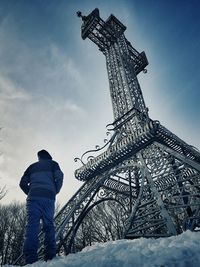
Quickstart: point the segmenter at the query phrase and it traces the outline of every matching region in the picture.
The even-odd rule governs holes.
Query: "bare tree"
[[[12,264],[14,261],[20,254],[22,250],[24,235],[26,215],[25,206],[24,204],[20,204],[15,202],[8,205],[0,205],[0,263],[1,265],[8,264]]]
[[[125,217],[126,210],[118,203],[114,201],[104,201],[93,208],[87,215],[84,219],[79,228],[76,234],[75,242],[75,251],[79,251],[86,246],[91,245],[97,242],[104,242],[121,239],[123,235],[125,227],[125,221],[126,215]]]

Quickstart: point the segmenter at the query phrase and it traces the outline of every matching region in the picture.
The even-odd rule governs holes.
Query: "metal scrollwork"
[[[83,154],[80,158],[78,157],[77,157],[73,160],[76,162],[80,161],[82,164],[83,165],[87,164],[84,162],[84,158],[85,158],[87,154],[91,153],[95,153],[102,150],[112,142],[113,138],[112,137],[108,140],[106,137],[103,141],[104,143],[104,145],[100,147],[101,146],[97,145],[96,144],[95,149],[93,149],[89,150],[84,153]],[[90,161],[96,157],[92,155],[90,155],[86,158],[87,162]],[[107,137],[109,135],[111,134],[108,132],[106,132]]]

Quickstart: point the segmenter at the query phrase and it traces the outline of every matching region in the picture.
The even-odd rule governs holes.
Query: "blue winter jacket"
[[[57,162],[54,161],[50,159],[40,159],[39,161],[30,165],[26,170],[20,181],[20,187],[26,195],[28,195],[27,199],[34,199],[40,197],[42,197],[50,199],[55,199],[56,194],[59,193],[60,190],[62,186],[63,180],[63,174]]]

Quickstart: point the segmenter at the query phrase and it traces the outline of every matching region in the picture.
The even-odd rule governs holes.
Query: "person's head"
[[[42,150],[38,152],[37,155],[39,160],[42,159],[47,159],[51,160],[52,158],[50,154],[45,150]]]

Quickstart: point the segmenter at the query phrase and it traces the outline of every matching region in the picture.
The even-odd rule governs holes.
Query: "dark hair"
[[[42,150],[37,153],[37,154],[40,159],[52,159],[51,155],[45,150]]]

